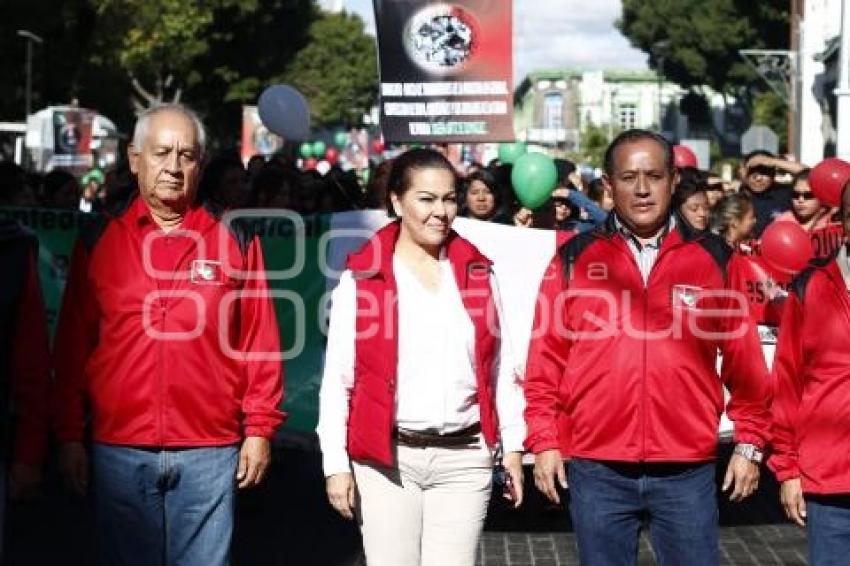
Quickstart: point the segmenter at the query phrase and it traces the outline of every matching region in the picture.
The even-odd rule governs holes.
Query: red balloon
[[[310,171],[315,170],[318,163],[318,159],[311,157],[306,159],[305,158],[303,165],[304,170],[306,170]]]
[[[814,255],[810,236],[797,222],[783,221],[774,221],[763,231],[761,243],[761,253],[767,264],[771,267],[784,274],[794,274],[806,267]]]
[[[380,139],[375,139],[372,143],[372,148],[375,154],[381,154],[385,151],[385,146],[384,142]]]
[[[325,154],[325,159],[332,165],[337,164],[339,157],[339,151],[334,147],[328,147]]]
[[[840,206],[842,191],[850,179],[850,163],[838,158],[827,158],[816,165],[811,171],[809,178],[810,187],[815,196],[826,206]]]
[[[673,145],[674,163],[677,168],[689,167],[698,168],[698,161],[696,155],[689,147],[682,145]]]

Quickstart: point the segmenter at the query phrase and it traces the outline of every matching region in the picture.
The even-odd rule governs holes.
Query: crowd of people
[[[608,146],[600,179],[583,178],[573,163],[556,159],[557,181],[546,204],[529,211],[512,194],[510,163],[472,164],[462,177],[440,148],[414,148],[376,166],[365,183],[336,167],[323,176],[281,156],[252,158],[246,166],[233,155],[205,156],[205,129],[195,114],[179,104],[148,109],[138,120],[125,164],[81,179],[58,171],[39,177],[1,163],[2,205],[59,207],[94,215],[76,243],[51,356],[45,326],[36,270],[37,240],[10,219],[0,224],[4,264],[19,266],[2,289],[4,401],[21,413],[11,451],[2,454],[13,496],[35,486],[45,457],[49,420],[69,488],[94,495],[99,558],[103,564],[228,564],[236,493],[261,483],[270,466],[270,442],[283,419],[279,324],[264,275],[263,251],[257,236],[221,222],[220,211],[241,207],[284,208],[303,214],[384,208],[393,220],[352,255],[333,295],[318,424],[329,503],[344,517],[358,520],[369,565],[472,565],[490,497],[495,463],[505,498],[518,507],[523,500],[522,452],[534,455],[534,487],[571,514],[582,565],[633,563],[645,519],[660,563],[718,564],[716,469],[718,422],[724,409],[735,424],[734,451],[721,487],[736,502],[757,490],[764,459],[782,483],[782,502],[790,518],[809,527],[813,565],[837,564],[850,552],[849,459],[846,416],[850,271],[843,242],[850,210],[850,190],[822,202],[811,185],[814,172],[761,150],[743,157],[737,183],[695,168],[695,160],[652,131],[628,130]],[[493,263],[451,227],[456,217],[557,231],[557,250],[541,280],[526,367],[496,329],[505,322]],[[792,280],[763,263],[759,239],[780,222],[794,223],[820,243],[811,264]],[[777,361],[771,374],[763,355],[756,324],[780,326]]]

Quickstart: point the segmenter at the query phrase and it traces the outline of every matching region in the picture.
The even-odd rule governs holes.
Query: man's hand
[[[730,496],[730,500],[734,502],[740,501],[751,495],[757,488],[760,475],[760,469],[758,464],[753,462],[738,454],[733,454],[726,472],[723,485],[722,490],[726,491],[734,485],[734,488]]]
[[[17,500],[26,499],[31,499],[37,495],[43,479],[43,476],[41,467],[22,463],[15,463],[11,466],[8,486],[10,498]]]
[[[80,496],[84,496],[88,490],[89,473],[88,468],[88,456],[82,442],[65,442],[60,445],[59,464],[61,474],[67,486],[75,493]]]
[[[552,502],[559,504],[560,500],[555,483],[556,477],[558,482],[563,489],[567,489],[566,473],[560,451],[556,449],[544,451],[535,455],[534,474],[535,486]]]
[[[502,463],[507,474],[507,480],[509,483],[506,490],[503,494],[504,498],[513,503],[514,508],[518,508],[522,503],[523,499],[523,483],[524,481],[522,463],[522,452],[508,452],[503,456]]]
[[[788,518],[801,527],[805,527],[806,515],[806,504],[803,495],[800,478],[794,478],[782,482],[780,490],[780,499],[783,507]]]
[[[354,520],[354,515],[356,491],[356,484],[352,472],[345,472],[329,476],[326,480],[326,489],[329,501],[333,508],[344,517],[350,520]]]
[[[245,438],[240,452],[238,468],[236,476],[239,489],[245,489],[253,487],[259,484],[264,478],[271,461],[271,453],[270,442],[267,438],[253,436]]]

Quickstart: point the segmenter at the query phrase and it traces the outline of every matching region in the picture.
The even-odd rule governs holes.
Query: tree
[[[357,123],[377,98],[376,56],[373,38],[366,35],[362,21],[355,16],[322,14],[314,0],[207,0],[203,2],[128,0],[4,0],[0,6],[0,114],[0,120],[22,120],[24,104],[24,42],[16,36],[16,29],[28,29],[44,37],[44,45],[35,49],[33,85],[33,108],[78,100],[80,106],[94,109],[115,121],[120,130],[128,134],[138,110],[161,101],[181,100],[197,110],[206,123],[214,146],[234,147],[239,136],[242,104],[255,104],[263,88],[278,82],[289,82],[303,91],[312,106],[316,124]]]
[[[342,13],[324,15],[313,23],[309,31],[310,43],[297,54],[291,65],[281,77],[282,81],[292,84],[304,94],[310,104],[312,124],[322,126],[341,124],[346,126],[359,125],[363,116],[376,102],[378,93],[377,62],[375,40],[365,34],[363,21],[356,15]]]
[[[787,0],[659,0],[648,2],[644,0],[623,0],[622,18],[616,24],[632,44],[648,54],[650,66],[686,89],[702,92],[705,85],[724,96],[732,95],[742,101],[747,108],[751,108],[754,95],[767,88],[737,53],[742,49],[787,49],[790,35],[788,5]]]
[[[782,154],[787,151],[788,143],[788,118],[787,107],[780,97],[772,91],[768,91],[757,95],[754,104],[753,123],[768,126],[776,133],[779,139],[779,150]]]
[[[604,157],[605,152],[612,139],[622,131],[620,127],[606,129],[596,125],[592,122],[588,121],[581,133],[580,140],[580,150],[578,154],[571,156],[576,163],[584,163],[589,164],[595,167],[603,167]]]

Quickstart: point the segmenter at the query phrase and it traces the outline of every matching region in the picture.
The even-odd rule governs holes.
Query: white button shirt
[[[463,305],[450,262],[443,257],[440,261],[440,282],[438,291],[427,290],[402,261],[394,257],[393,268],[398,290],[398,355],[395,423],[398,427],[413,430],[446,433],[462,429],[480,421],[474,362],[475,344],[473,324]],[[356,316],[356,284],[350,271],[345,271],[331,297],[332,307],[325,362],[320,398],[318,432],[325,476],[350,471],[346,445],[349,398],[354,379]],[[523,416],[524,400],[520,378],[512,360],[509,339],[499,341],[498,356],[494,361],[493,376],[502,443],[505,451],[521,451],[525,433]],[[504,324],[495,278],[490,277],[500,321]]]

